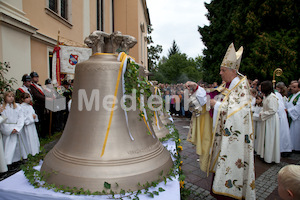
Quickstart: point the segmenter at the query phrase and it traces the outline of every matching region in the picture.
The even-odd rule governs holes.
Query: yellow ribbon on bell
[[[156,115],[156,111],[154,111],[155,123],[157,127],[158,125],[158,120]],[[154,94],[157,95],[157,91],[158,89],[155,85],[154,89],[155,87],[155,91]]]
[[[109,122],[106,133],[102,149],[101,157],[102,157],[105,151],[106,146],[109,133],[112,121],[113,113],[114,113],[115,101],[117,97],[117,94],[121,77],[122,71],[124,64],[125,61],[127,56],[123,51],[120,56],[121,63],[119,68],[117,80],[114,93],[114,97],[113,101],[112,108],[110,115]],[[93,55],[100,55],[104,54],[108,55],[105,53],[96,53]]]
[[[147,127],[147,128],[151,135],[152,135],[152,133],[149,126],[148,125],[148,124],[145,117],[144,113],[141,111],[142,112],[141,116],[142,114],[143,120],[144,122]]]

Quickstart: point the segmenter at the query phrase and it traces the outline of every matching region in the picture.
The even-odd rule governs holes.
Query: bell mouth
[[[131,191],[135,191],[146,188],[147,186],[142,187],[141,185],[146,185],[147,182],[159,181],[163,181],[163,177],[168,177],[169,170],[173,167],[173,162],[168,151],[164,148],[160,142],[157,142],[162,146],[145,155],[130,159],[120,159],[120,161],[115,160],[111,161],[95,161],[84,159],[78,160],[74,157],[69,156],[62,158],[63,154],[58,155],[58,151],[53,149],[46,156],[41,169],[41,173],[46,173],[46,182],[50,184],[55,184],[58,188],[59,186],[74,188],[72,187],[81,188],[94,192],[106,190],[105,185],[104,187],[105,182],[110,183],[112,186],[111,190],[118,194],[120,190]]]

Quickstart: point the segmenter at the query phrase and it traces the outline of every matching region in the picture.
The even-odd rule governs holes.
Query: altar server
[[[256,98],[256,102],[252,110],[253,110],[253,124],[255,137],[254,144],[254,148],[257,153],[258,149],[258,146],[261,142],[261,129],[262,121],[259,115],[263,108],[262,106],[264,105],[262,103],[263,99],[263,95],[261,94],[257,94]]]
[[[4,172],[8,171],[8,170],[5,159],[3,147],[2,135],[0,132],[0,173],[4,173]],[[0,124],[4,123],[7,119],[7,118],[1,115],[2,111],[3,111],[1,106],[0,108]]]
[[[258,147],[258,151],[257,154],[264,158],[264,162],[270,163],[274,162],[276,163],[280,163],[280,129],[278,113],[277,114],[279,105],[278,99],[273,92],[273,87],[271,81],[265,81],[261,83],[261,88],[262,92],[265,96],[263,102],[263,109],[260,115],[262,121],[261,132],[261,136],[262,145]]]
[[[24,116],[24,132],[26,143],[25,145],[27,150],[28,150],[28,153],[32,155],[38,154],[40,150],[40,144],[37,131],[35,124],[35,122],[38,122],[38,118],[32,106],[30,105],[31,99],[30,95],[26,93],[22,93],[20,97],[21,106]]]
[[[22,131],[23,133],[24,120],[23,113],[19,104],[16,104],[14,98],[14,93],[10,91],[4,94],[4,102],[2,106],[3,110],[1,114],[7,118],[6,122],[0,125],[0,130],[3,136],[4,154],[6,162],[7,165],[11,165],[14,161],[15,162],[19,161],[23,159],[27,159],[27,154],[25,148],[23,139],[21,137]]]

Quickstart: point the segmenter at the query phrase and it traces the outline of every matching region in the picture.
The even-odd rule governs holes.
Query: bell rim
[[[164,152],[165,148],[158,139],[157,142],[152,146],[151,151],[141,156],[138,151],[137,154],[136,152],[137,157],[132,157],[124,159],[120,158],[116,160],[108,160],[102,159],[101,161],[101,157],[99,160],[85,159],[73,156],[68,155],[60,151],[59,150],[58,148],[54,147],[51,151],[53,155],[54,156],[58,159],[62,161],[69,162],[75,164],[85,165],[94,166],[100,165],[107,166],[115,166],[133,164],[148,160],[150,160],[153,158],[158,156]],[[99,156],[100,158],[100,154],[99,152]]]

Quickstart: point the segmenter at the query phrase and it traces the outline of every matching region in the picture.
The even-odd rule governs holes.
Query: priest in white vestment
[[[293,145],[292,144],[289,127],[285,105],[283,98],[281,94],[275,90],[275,94],[278,99],[278,103],[279,105],[278,109],[278,113],[280,124],[280,151],[281,153],[285,153],[292,152]],[[281,154],[284,155],[286,154]]]
[[[286,107],[288,114],[288,115],[291,119],[290,130],[291,137],[293,144],[293,150],[300,151],[300,83],[295,81],[291,83],[291,90],[292,94],[289,98],[287,104],[286,102]]]
[[[192,111],[192,116],[190,124],[190,129],[188,134],[187,141],[193,143],[196,147],[196,152],[199,156],[199,161],[200,169],[205,172],[207,171],[209,161],[209,157],[210,147],[212,139],[212,119],[209,112],[209,104],[207,104],[207,95],[205,90],[194,82],[188,81],[185,85],[192,93],[189,99],[189,110]]]
[[[278,99],[273,92],[273,87],[271,81],[265,81],[261,83],[261,91],[265,96],[263,102],[263,110],[259,113],[262,120],[261,133],[261,139],[258,148],[257,154],[262,158],[264,158],[264,162],[270,163],[274,162],[276,163],[280,163],[280,124],[279,120],[278,111],[279,106]]]
[[[256,199],[255,194],[254,150],[254,138],[251,105],[252,98],[248,81],[246,76],[241,75],[238,71],[240,65],[243,48],[242,46],[236,53],[233,43],[229,46],[220,68],[220,73],[222,80],[226,82],[226,86],[222,92],[218,95],[217,99],[211,99],[209,104],[214,108],[213,121],[213,136],[210,160],[210,171],[215,173],[213,182],[212,191],[213,195],[217,198],[228,198],[228,197],[236,199]]]

